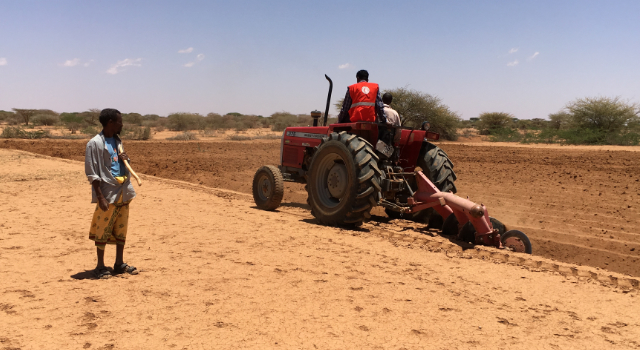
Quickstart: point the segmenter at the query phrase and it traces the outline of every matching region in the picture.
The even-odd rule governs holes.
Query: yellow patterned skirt
[[[103,211],[97,203],[90,228],[89,239],[93,240],[98,248],[104,250],[106,244],[110,244],[125,245],[128,226],[129,210],[129,203],[122,203],[122,195],[116,204],[109,204],[108,211]]]

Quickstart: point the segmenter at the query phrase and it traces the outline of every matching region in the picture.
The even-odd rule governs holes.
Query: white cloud
[[[515,53],[520,49],[516,48],[511,48],[508,53],[511,54]]]
[[[4,66],[8,64],[8,62],[6,58],[2,57],[0,57],[0,66]]]
[[[90,64],[94,62],[93,58],[92,60],[89,61],[84,63],[83,65],[84,67],[88,67]]]
[[[519,61],[517,60],[513,60],[515,61],[509,62],[508,61],[507,66],[511,66],[510,67],[518,65]]]
[[[344,69],[349,68],[352,66],[348,63],[343,64],[338,66],[339,69]]]
[[[78,65],[80,63],[80,59],[76,58],[75,58],[71,60],[67,60],[61,65],[67,67],[72,67]]]
[[[137,59],[126,59],[118,62],[110,67],[106,72],[110,74],[116,74],[122,71],[124,67],[131,66],[141,66],[142,57]]]
[[[535,52],[533,55],[528,58],[528,60],[532,60],[538,56],[539,54],[539,52]]]
[[[194,51],[193,47],[190,47],[186,49],[179,50],[178,53],[190,53]]]
[[[201,61],[205,58],[205,55],[203,54],[198,54],[196,57],[196,61],[192,62],[190,62],[184,65],[184,67],[191,67],[195,65],[197,63]]]

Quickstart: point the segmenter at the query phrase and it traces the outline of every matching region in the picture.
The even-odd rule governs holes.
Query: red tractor
[[[371,217],[371,209],[376,206],[383,206],[390,217],[426,221],[433,210],[444,219],[441,232],[445,235],[456,235],[461,240],[530,254],[532,250],[531,243],[525,234],[516,230],[507,231],[504,225],[489,215],[486,207],[455,195],[455,175],[452,163],[445,152],[431,142],[439,139],[439,134],[429,131],[429,124],[425,121],[419,129],[397,127],[371,122],[361,122],[326,125],[332,86],[332,80],[325,75],[331,84],[322,126],[317,126],[322,112],[313,111],[314,127],[289,127],[284,131],[281,144],[281,158],[279,166],[263,166],[256,172],[253,182],[253,196],[258,209],[274,210],[280,205],[284,191],[284,182],[304,183],[308,194],[307,202],[311,208],[312,215],[322,224],[334,226],[358,226]]]

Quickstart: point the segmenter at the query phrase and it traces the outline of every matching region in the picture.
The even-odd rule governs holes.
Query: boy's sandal
[[[114,273],[116,274],[127,273],[133,275],[137,275],[138,271],[136,267],[124,263],[120,265],[114,265]]]
[[[110,271],[107,268],[103,266],[104,267],[97,268],[93,271],[94,275],[97,279],[107,279],[113,276],[111,275]]]

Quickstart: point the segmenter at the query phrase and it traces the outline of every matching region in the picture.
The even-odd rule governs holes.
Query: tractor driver
[[[361,70],[356,73],[357,83],[349,86],[343,102],[342,108],[338,117],[338,123],[345,123],[362,121],[371,122],[387,123],[384,111],[384,105],[379,90],[378,84],[368,82],[369,73],[365,70]]]

